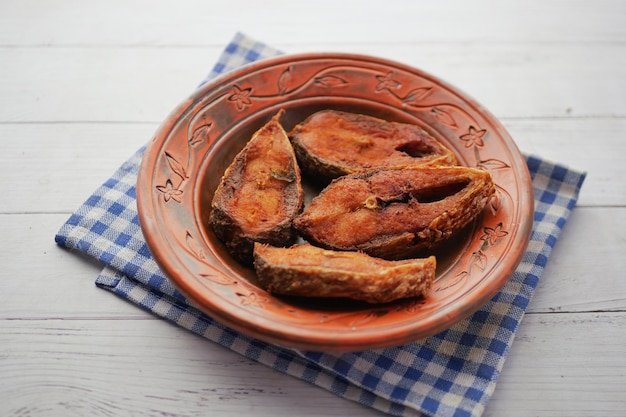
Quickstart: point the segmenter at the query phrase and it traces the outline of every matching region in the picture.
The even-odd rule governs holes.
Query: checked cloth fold
[[[72,250],[82,252],[102,262],[105,267],[96,280],[96,285],[127,299],[140,307],[263,364],[326,389],[337,395],[393,415],[404,416],[480,416],[493,392],[516,331],[536,287],[560,232],[576,202],[586,174],[531,156],[525,157],[533,180],[535,200],[534,226],[527,252],[515,273],[498,294],[476,313],[440,334],[402,346],[377,350],[334,354],[287,349],[262,342],[228,328],[197,310],[176,290],[158,268],[147,247],[138,222],[135,191],[137,175],[143,152],[143,147],[127,161],[73,213],[54,238],[58,244]],[[238,33],[225,49],[206,80],[247,63],[279,54],[277,50]]]

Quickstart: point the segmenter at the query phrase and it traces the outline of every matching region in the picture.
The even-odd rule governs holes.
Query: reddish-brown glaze
[[[531,232],[534,204],[530,179],[525,162],[503,125],[481,105],[457,89],[425,72],[397,62],[362,55],[324,53],[318,54],[287,55],[262,61],[231,72],[205,85],[177,107],[163,123],[146,149],[137,181],[137,202],[141,227],[151,253],[164,274],[195,306],[224,325],[269,343],[317,351],[343,351],[381,348],[411,342],[444,330],[478,309],[505,284],[521,260]],[[327,304],[321,300],[300,301],[273,296],[260,287],[254,270],[243,267],[228,254],[210,226],[211,201],[226,168],[256,130],[262,127],[281,108],[286,109],[281,121],[288,131],[315,112],[325,109],[350,112],[421,126],[454,152],[460,164],[486,170],[492,174],[497,190],[480,217],[460,237],[437,248],[437,276],[427,297],[405,299],[382,305]]]

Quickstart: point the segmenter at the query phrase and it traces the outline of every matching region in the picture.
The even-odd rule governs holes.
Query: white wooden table
[[[340,51],[379,55],[424,69],[469,93],[503,121],[521,149],[589,172],[579,200],[560,238],[513,346],[485,416],[624,416],[626,412],[626,12],[626,1],[414,1],[256,1],[28,0],[0,1],[0,270],[0,416],[234,416],[373,416],[379,413],[272,370],[178,328],[93,285],[99,266],[56,247],[52,237],[71,212],[153,133],[159,123],[202,79],[234,32],[240,30],[287,52]]]

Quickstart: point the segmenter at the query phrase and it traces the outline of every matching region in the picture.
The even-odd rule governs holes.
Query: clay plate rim
[[[498,292],[517,268],[527,247],[532,227],[534,204],[531,181],[524,159],[510,136],[496,118],[468,95],[427,73],[400,63],[366,55],[335,53],[307,53],[281,56],[253,63],[218,78],[200,88],[170,114],[159,128],[144,154],[137,183],[139,221],[149,249],[161,270],[180,291],[207,315],[240,332],[277,345],[313,350],[348,351],[394,346],[436,334],[474,313]],[[212,164],[216,165],[216,153],[233,154],[238,146],[228,149],[234,131],[245,129],[250,133],[282,107],[297,109],[303,102],[307,110],[322,107],[326,99],[332,108],[360,107],[390,114],[416,121],[453,149],[465,165],[477,165],[492,172],[499,188],[499,197],[473,227],[470,242],[440,279],[440,290],[453,294],[433,308],[428,299],[389,306],[374,306],[365,310],[341,312],[327,320],[325,311],[301,311],[291,314],[292,306],[256,288],[239,266],[227,257],[202,224],[202,201],[208,199],[201,187],[206,187]],[[485,267],[489,272],[456,296],[463,283],[474,267]],[[220,131],[215,140],[198,138],[208,124],[208,130]],[[276,93],[262,95],[261,91],[266,84],[275,87]],[[470,272],[453,270],[461,262],[468,262]],[[247,299],[236,291],[255,293],[256,301]],[[351,97],[350,82],[361,89]],[[497,220],[504,220],[507,230],[498,229]],[[202,270],[208,267],[212,270],[212,282]],[[298,314],[312,315],[299,324]],[[496,154],[489,154],[489,147],[498,147]],[[219,176],[230,160],[217,169]],[[171,182],[183,178],[178,188]],[[267,103],[256,107],[263,96]],[[416,317],[405,317],[410,309]],[[225,119],[227,126],[216,126]],[[429,309],[427,316],[418,314]]]

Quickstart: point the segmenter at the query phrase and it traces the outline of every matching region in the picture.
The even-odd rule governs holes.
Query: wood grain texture
[[[145,416],[162,415],[193,416],[198,415],[229,416],[247,413],[257,416],[296,415],[318,416],[343,415],[373,416],[381,414],[258,364],[162,321],[114,320],[48,320],[43,323],[31,320],[10,320],[0,326],[0,339],[5,343],[0,364],[3,375],[13,375],[0,381],[0,404],[5,415],[54,415],[73,416],[128,415]],[[515,345],[485,416],[526,416],[530,415],[571,416],[617,416],[623,404],[626,387],[622,383],[626,375],[626,357],[622,354],[626,341],[626,313],[616,313],[554,314],[528,314],[519,331]]]
[[[613,313],[596,313],[581,314],[527,314],[523,321],[493,397],[484,416],[527,416],[531,415],[578,416],[621,416],[626,396],[626,386],[623,382],[626,375],[626,357],[624,353],[626,326],[626,316],[625,312]]]
[[[161,121],[206,75],[235,31],[241,31],[288,52],[337,51],[376,55],[418,67],[464,90],[501,119],[522,150],[589,172],[580,199],[560,237],[516,338],[493,397],[483,416],[621,416],[626,405],[626,282],[623,278],[626,222],[626,95],[626,4],[620,0],[529,0],[521,2],[443,0],[436,2],[392,0],[385,2],[344,1],[299,2],[235,0],[229,2],[120,0],[83,2],[75,0],[0,1],[0,228],[3,232],[0,258],[0,416],[235,416],[375,416],[379,413],[258,364],[166,322],[93,285],[100,265],[56,247],[52,237],[71,212],[129,156],[149,140]]]
[[[430,73],[463,90],[500,118],[593,117],[626,117],[621,94],[626,88],[626,74],[620,69],[626,66],[626,44],[600,44],[590,48],[585,44],[538,43],[486,44],[429,44],[391,43],[325,44],[320,43],[312,45],[277,45],[289,53],[325,50],[369,54],[401,61]],[[11,97],[11,106],[0,107],[0,123],[79,121],[118,122],[125,121],[158,123],[195,88],[211,69],[222,48],[170,47],[157,48],[139,47],[37,47],[30,48],[0,47],[0,62],[11,63],[0,67],[0,90]]]
[[[359,43],[402,42],[413,44],[440,42],[559,42],[576,43],[583,42],[612,43],[626,38],[626,29],[623,24],[622,3],[618,0],[601,0],[590,3],[583,0],[570,1],[562,0],[553,1],[529,0],[522,3],[512,2],[504,4],[496,0],[478,1],[469,6],[463,0],[449,0],[437,2],[409,2],[398,0],[378,2],[318,0],[314,4],[301,2],[286,3],[280,0],[255,1],[233,0],[228,5],[197,1],[163,2],[156,5],[148,0],[117,0],[87,4],[74,0],[26,0],[18,2],[5,2],[0,9],[1,22],[0,43],[11,45],[152,45],[222,45],[229,40],[234,30],[244,30],[251,34],[259,34],[270,44],[306,44],[322,42],[333,43],[344,41]]]
[[[12,375],[0,380],[0,408],[5,416],[31,416],[35,415],[92,416],[130,415],[137,416],[228,416],[249,414],[254,416],[299,415],[305,409],[310,416],[351,415],[373,416],[379,413],[335,396],[328,392],[244,358],[239,355],[160,320],[51,320],[42,323],[38,320],[11,320],[1,322],[0,338],[4,346],[0,362],[2,375]]]

